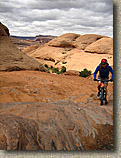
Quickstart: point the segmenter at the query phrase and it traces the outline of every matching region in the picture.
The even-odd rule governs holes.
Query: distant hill
[[[35,36],[32,37],[28,36],[15,36],[11,35],[11,37],[23,40],[28,40],[26,39],[33,40],[37,37]]]
[[[45,44],[46,43],[47,43],[55,38],[57,38],[57,36],[45,35],[38,35],[31,37],[33,36],[27,36],[29,37],[25,36],[13,36],[11,35],[12,44],[13,42],[18,49],[22,50],[27,47],[33,45],[35,45],[40,46]]]
[[[47,35],[43,35],[29,36],[17,36],[11,35],[11,37],[23,40],[28,40],[26,39],[32,40],[40,38],[52,38],[52,39],[57,37],[58,36]]]

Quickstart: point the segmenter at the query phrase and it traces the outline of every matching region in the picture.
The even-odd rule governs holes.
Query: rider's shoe
[[[105,105],[108,104],[107,98],[105,101]]]

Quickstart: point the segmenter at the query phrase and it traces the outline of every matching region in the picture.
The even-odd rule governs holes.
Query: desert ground
[[[37,40],[29,41],[29,46],[23,45],[19,47],[21,41],[17,39],[11,40],[9,33],[9,29],[0,22],[0,92],[0,149],[3,150],[87,150],[113,150],[113,82],[108,83],[108,104],[106,105],[100,106],[100,101],[97,95],[97,82],[93,82],[93,74],[96,67],[100,62],[103,57],[105,57],[113,68],[113,39],[109,37],[105,36],[91,34],[85,35],[81,35],[72,33],[68,33],[58,37],[55,37],[48,41],[41,44]],[[66,67],[66,72],[59,74],[54,73],[48,70],[45,64],[57,68],[60,70],[63,66]],[[92,71],[91,75],[85,78],[79,76],[79,72],[85,68]],[[21,42],[28,42],[23,40]]]

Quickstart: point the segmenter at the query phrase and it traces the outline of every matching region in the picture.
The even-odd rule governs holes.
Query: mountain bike
[[[107,104],[106,95],[106,89],[104,84],[105,80],[100,79],[102,80],[96,80],[98,79],[94,80],[99,82],[100,81],[101,81],[100,92],[100,97],[99,95],[100,101],[100,105],[103,105],[103,101],[105,101],[105,104]],[[110,80],[106,80],[106,82],[112,82]]]

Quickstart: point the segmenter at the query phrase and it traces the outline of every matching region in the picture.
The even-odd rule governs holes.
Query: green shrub
[[[52,73],[60,74],[66,72],[66,67],[63,66],[59,72],[59,68],[55,68],[52,66],[49,67],[46,63],[45,66],[47,69],[52,71]]]
[[[43,65],[47,68],[49,68],[47,64]]]
[[[50,69],[53,69],[53,66],[51,66]]]
[[[59,68],[52,68],[52,73],[56,73],[59,74]]]
[[[60,73],[62,73],[66,72],[66,67],[63,66],[61,69]]]
[[[78,72],[81,74],[78,76],[83,77],[87,77],[91,75],[92,71],[91,70],[87,70],[86,68],[84,69],[82,70],[84,71]]]

